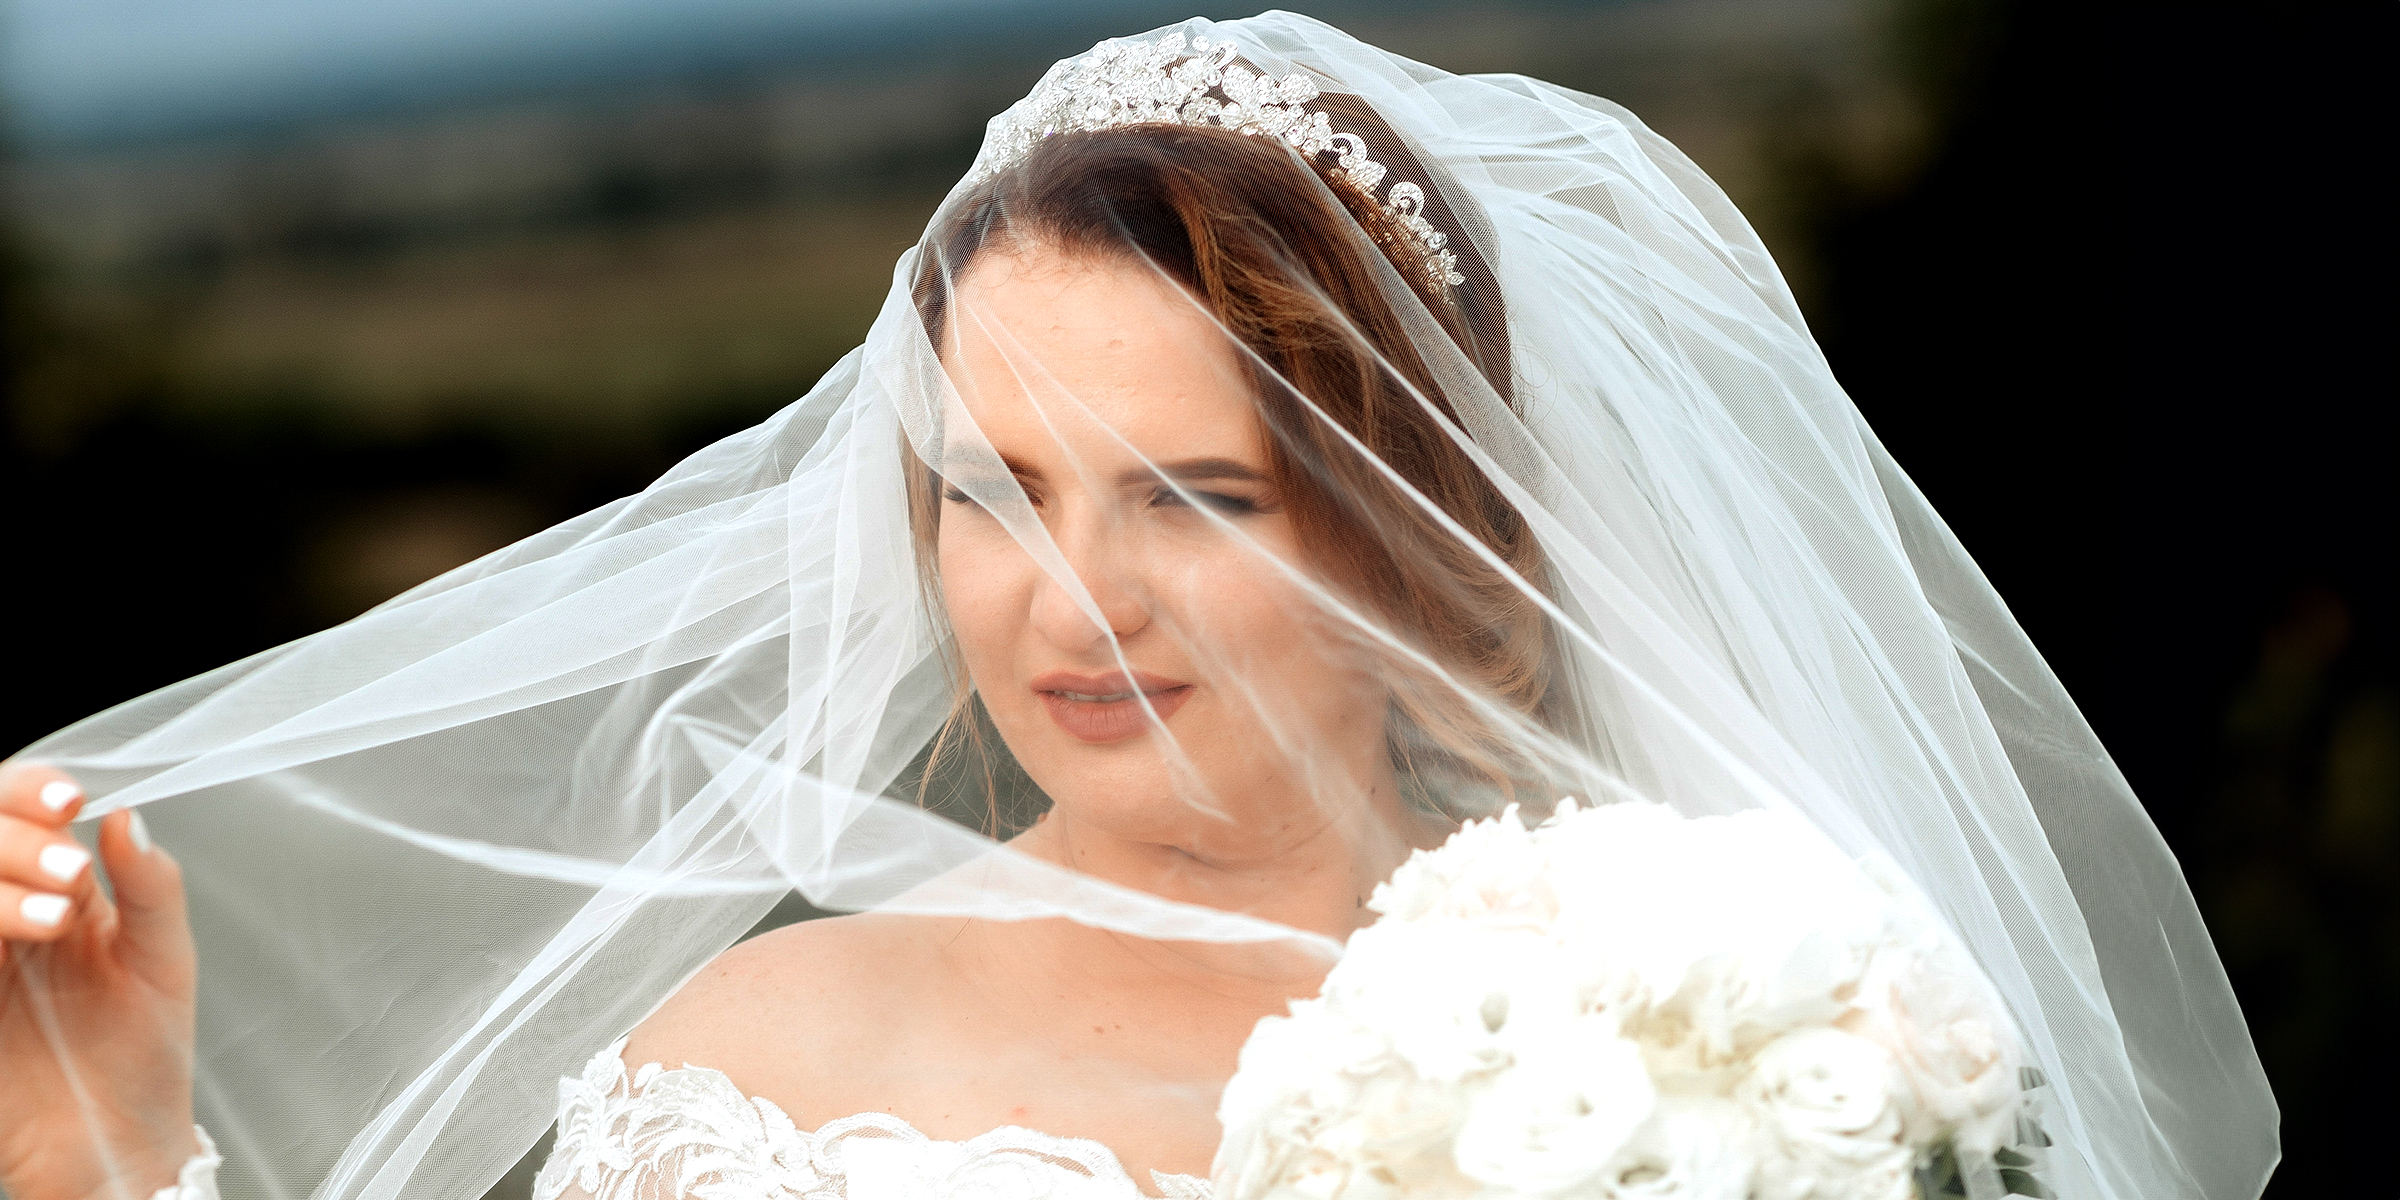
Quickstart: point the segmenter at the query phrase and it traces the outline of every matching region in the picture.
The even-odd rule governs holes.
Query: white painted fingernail
[[[38,794],[39,801],[50,811],[55,813],[63,810],[83,795],[81,788],[69,780],[53,780],[42,787]]]
[[[92,856],[81,847],[63,844],[53,844],[44,847],[38,854],[38,864],[43,872],[63,883],[73,882],[89,863]]]
[[[129,810],[128,832],[135,846],[140,853],[147,854],[153,850],[154,844],[145,822],[138,810]]]
[[[35,893],[26,896],[20,904],[20,912],[24,919],[38,926],[55,926],[63,919],[70,906],[70,899],[62,895]]]

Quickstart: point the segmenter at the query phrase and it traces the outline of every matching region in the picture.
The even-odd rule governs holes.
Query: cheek
[[[971,679],[982,677],[997,664],[1006,661],[1016,637],[1025,627],[1024,576],[1030,560],[1003,534],[996,540],[959,527],[957,519],[945,522],[937,539],[936,568],[945,613]]]
[[[1380,728],[1385,698],[1369,656],[1352,629],[1327,609],[1325,600],[1248,551],[1238,551],[1186,564],[1172,591],[1197,664],[1203,672],[1224,671],[1229,702],[1237,719],[1274,724],[1288,731],[1304,725],[1321,729],[1351,729],[1367,718]]]

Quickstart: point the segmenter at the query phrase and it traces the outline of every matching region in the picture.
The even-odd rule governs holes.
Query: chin
[[[1289,830],[1293,782],[1304,773],[1283,762],[1273,733],[1245,721],[1231,721],[1209,700],[1201,700],[1172,715],[1165,729],[1174,736],[1171,742],[1155,727],[1123,740],[1095,743],[1073,736],[1037,704],[1026,704],[1007,714],[994,713],[995,724],[1020,765],[1050,799],[1053,813],[1113,837],[1231,855],[1246,853],[1255,839],[1280,837]]]
[[[1052,801],[1053,809],[1072,816],[1076,821],[1104,826],[1121,835],[1146,840],[1181,841],[1176,837],[1145,838],[1140,830],[1164,833],[1202,823],[1216,825],[1223,823],[1210,814],[1218,786],[1205,783],[1208,795],[1188,781],[1191,774],[1171,768],[1165,756],[1151,748],[1098,748],[1116,753],[1091,754],[1084,763],[1060,762],[1049,772],[1029,772]],[[1058,778],[1056,786],[1043,782],[1045,774]]]

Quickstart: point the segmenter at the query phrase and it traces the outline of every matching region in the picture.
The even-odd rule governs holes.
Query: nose
[[[1061,555],[1098,610],[1104,624],[1096,624],[1076,602],[1069,586],[1046,570],[1036,588],[1030,618],[1039,634],[1057,648],[1082,657],[1100,654],[1111,635],[1121,642],[1146,627],[1152,619],[1146,590],[1135,577],[1126,549],[1110,536],[1109,521],[1099,513],[1087,513],[1054,524],[1050,530]]]

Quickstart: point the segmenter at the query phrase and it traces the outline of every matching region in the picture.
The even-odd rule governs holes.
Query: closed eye
[[[948,502],[980,509],[986,507],[983,503],[956,485],[945,481],[941,495]],[[1018,479],[1016,483],[1029,503],[1038,508],[1042,502],[1039,493]],[[1004,488],[1009,485],[1000,485]]]
[[[1187,489],[1182,493],[1171,487],[1162,487],[1154,492],[1151,501],[1152,507],[1188,507],[1185,495],[1224,515],[1233,516],[1251,515],[1262,511],[1259,502],[1249,497],[1233,494]]]

